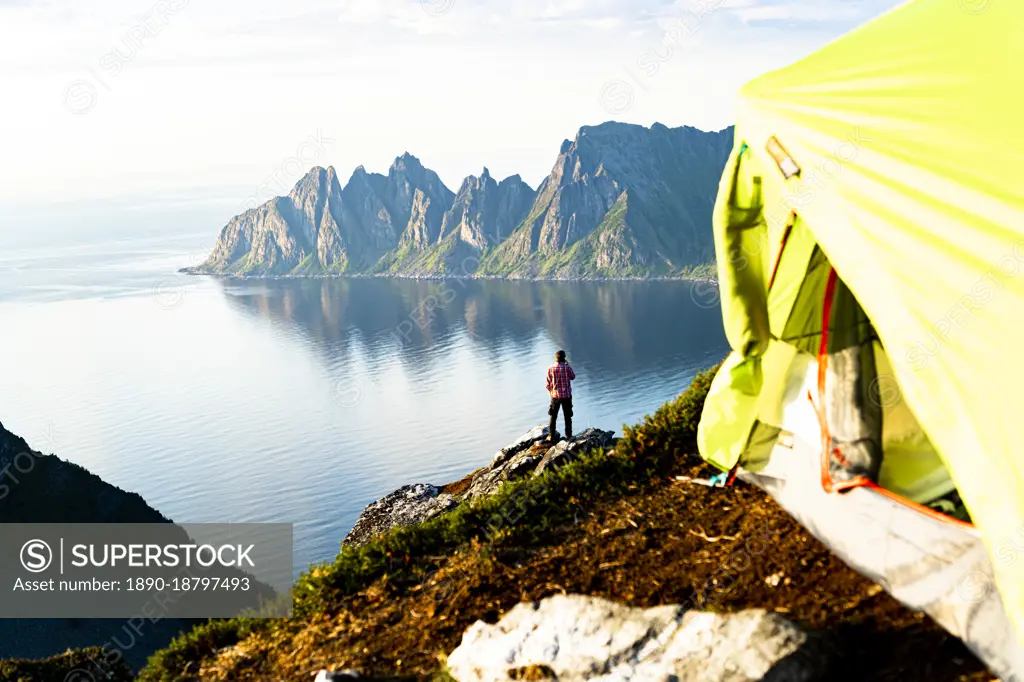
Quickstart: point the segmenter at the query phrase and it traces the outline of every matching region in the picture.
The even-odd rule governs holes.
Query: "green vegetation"
[[[680,276],[691,278],[717,278],[718,271],[716,262],[712,261],[704,264],[693,266],[684,267],[680,272]]]
[[[173,640],[169,646],[153,655],[138,677],[138,681],[157,680],[177,681],[180,676],[198,672],[199,662],[222,648],[234,645],[256,630],[271,627],[274,621],[268,620],[231,619],[227,620],[210,621]]]
[[[567,249],[551,252],[533,252],[524,258],[513,253],[513,245],[518,241],[511,238],[482,258],[478,272],[483,275],[502,277],[514,276],[548,278],[615,279],[636,279],[656,277],[715,277],[714,264],[686,265],[681,267],[668,262],[664,257],[646,249],[642,245],[657,244],[667,238],[656,231],[644,215],[638,200],[630,195],[623,193],[591,233]],[[535,218],[529,218],[516,231],[520,240],[528,239],[529,226]]]
[[[311,621],[329,617],[336,604],[386,576],[392,585],[416,586],[431,572],[439,555],[448,555],[472,542],[487,542],[494,546],[527,544],[559,525],[572,522],[580,504],[620,498],[627,490],[663,472],[681,457],[693,451],[701,410],[716,369],[699,373],[688,390],[633,427],[627,427],[613,450],[588,452],[566,466],[550,469],[541,475],[507,484],[496,494],[459,507],[422,525],[396,529],[365,545],[343,547],[336,560],[313,568],[299,579],[293,591],[294,620]],[[288,628],[289,620],[236,620],[212,621],[175,640],[168,648],[155,654],[138,678],[143,682],[172,682],[198,669],[198,665],[223,648],[238,643],[254,632]]]
[[[297,274],[314,274],[319,271],[320,267],[316,259],[315,254],[310,253],[305,256],[295,268],[293,272]]]
[[[18,659],[0,660],[0,682],[28,682],[71,681],[95,679],[102,679],[106,682],[129,682],[135,678],[132,671],[122,659],[118,658],[114,661],[107,660],[107,655],[99,646],[71,651],[45,659],[35,660],[22,660]],[[85,671],[89,675],[84,675],[81,671]]]

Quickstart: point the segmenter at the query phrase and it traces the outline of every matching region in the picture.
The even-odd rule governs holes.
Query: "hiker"
[[[555,355],[556,363],[547,369],[546,386],[551,399],[549,411],[550,419],[548,437],[549,442],[555,442],[557,416],[560,407],[564,417],[567,441],[572,439],[572,419],[573,411],[572,402],[571,381],[575,379],[575,373],[566,360],[565,350],[558,350]]]

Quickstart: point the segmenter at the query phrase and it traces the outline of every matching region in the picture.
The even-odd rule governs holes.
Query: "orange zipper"
[[[832,448],[832,441],[824,409],[825,401],[825,382],[828,359],[827,346],[830,319],[837,277],[836,271],[832,267],[826,283],[823,307],[822,336],[818,356],[818,393],[820,408],[809,390],[808,397],[818,417],[822,435],[821,464],[821,480],[824,490],[828,493],[838,493],[858,487],[865,487],[910,509],[936,520],[964,528],[974,529],[974,525],[960,520],[921,504],[914,502],[863,477],[859,477],[837,485],[830,476],[828,466],[828,454],[834,450],[837,455],[841,455],[837,448]]]

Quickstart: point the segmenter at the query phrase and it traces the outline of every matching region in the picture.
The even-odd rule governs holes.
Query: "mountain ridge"
[[[395,159],[386,174],[368,172],[359,165],[343,186],[335,167],[313,167],[286,196],[275,198],[232,218],[224,227],[210,256],[199,266],[182,269],[186,273],[242,277],[321,277],[325,276],[468,277],[522,279],[638,279],[692,276],[709,272],[714,255],[710,221],[719,179],[732,145],[733,127],[709,133],[689,126],[670,128],[657,122],[650,127],[608,121],[598,125],[581,127],[574,139],[564,139],[550,174],[534,189],[516,173],[497,182],[485,165],[480,174],[465,177],[456,192],[448,188],[437,174],[407,151]]]

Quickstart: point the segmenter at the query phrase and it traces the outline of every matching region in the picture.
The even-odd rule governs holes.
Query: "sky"
[[[0,112],[0,210],[88,200],[139,201],[158,196],[182,201],[213,196],[241,203],[285,193],[310,167],[334,165],[344,179],[359,165],[381,173],[404,151],[416,155],[452,189],[485,166],[499,179],[518,172],[534,187],[549,173],[563,139],[574,137],[579,127],[609,120],[718,130],[731,124],[735,92],[750,78],[790,63],[899,3],[892,0],[95,0],[0,0],[0,79],[5,97]]]

